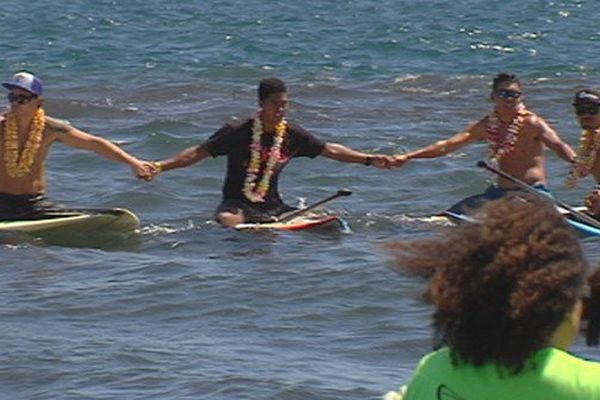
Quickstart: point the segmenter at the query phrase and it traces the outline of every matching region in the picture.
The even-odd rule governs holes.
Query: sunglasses
[[[521,92],[514,90],[504,89],[500,89],[495,92],[495,94],[504,99],[518,99],[522,94]]]
[[[580,116],[589,115],[593,116],[598,114],[600,111],[600,106],[599,104],[595,104],[589,105],[583,105],[575,106],[575,111],[576,115]]]
[[[22,105],[27,103],[31,101],[36,98],[37,98],[37,95],[33,94],[29,95],[23,94],[17,94],[10,92],[12,93],[8,93],[7,97],[9,102],[12,103],[16,103]]]

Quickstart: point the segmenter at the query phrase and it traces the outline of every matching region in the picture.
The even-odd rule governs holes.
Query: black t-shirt
[[[250,157],[250,152],[249,148],[252,140],[252,130],[253,120],[249,119],[238,125],[226,124],[201,145],[213,157],[227,155],[227,172],[222,191],[224,200],[233,199],[243,201],[255,208],[265,210],[281,205],[282,201],[278,192],[278,182],[279,174],[293,157],[309,157],[313,158],[321,154],[325,146],[325,142],[317,138],[298,125],[288,124],[287,132],[282,144],[280,158],[276,164],[271,180],[270,187],[263,203],[253,203],[244,196],[243,189]],[[273,143],[274,135],[265,134],[261,135],[261,144],[264,150],[261,156],[261,167],[257,182],[262,178],[262,172],[268,158],[269,150]]]

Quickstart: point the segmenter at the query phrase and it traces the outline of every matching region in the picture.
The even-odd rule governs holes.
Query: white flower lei
[[[262,150],[261,137],[263,133],[262,123],[258,114],[253,120],[252,133],[252,142],[250,146],[250,151],[251,155],[248,166],[243,191],[246,198],[252,202],[264,202],[264,198],[268,192],[275,166],[281,154],[281,148],[287,128],[287,121],[283,120],[275,126],[275,136],[269,154],[267,161],[262,173],[262,177],[257,185],[257,180],[261,164],[261,156]]]

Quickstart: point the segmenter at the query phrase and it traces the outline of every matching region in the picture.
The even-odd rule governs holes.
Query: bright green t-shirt
[[[452,364],[449,348],[444,348],[427,355],[422,359],[408,387],[403,400],[600,400],[600,363],[587,361],[555,348],[545,348],[535,354],[521,373],[515,374],[500,371],[496,365],[490,364],[478,367],[462,363],[456,366]]]

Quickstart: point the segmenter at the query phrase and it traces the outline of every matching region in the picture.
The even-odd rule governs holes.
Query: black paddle
[[[489,165],[489,164],[484,161],[479,161],[476,166],[484,168],[516,184],[527,191],[553,203],[563,208],[578,219],[596,228],[600,228],[600,222],[590,216],[575,209],[565,203],[551,197],[545,195],[526,183],[514,177],[507,173]]]
[[[350,196],[352,193],[352,191],[348,189],[340,189],[336,193],[305,208],[295,211],[283,216],[278,222],[286,222],[291,220],[297,217],[305,214],[309,211],[314,209],[320,206],[337,198],[345,196]]]

